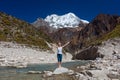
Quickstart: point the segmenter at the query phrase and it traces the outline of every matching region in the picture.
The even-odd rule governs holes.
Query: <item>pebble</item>
[[[43,72],[39,71],[28,71],[27,74],[41,74]]]

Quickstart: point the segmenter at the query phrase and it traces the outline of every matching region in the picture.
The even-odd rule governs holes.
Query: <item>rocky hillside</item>
[[[82,38],[88,38],[88,36],[90,40],[91,39],[94,37],[99,37],[104,36],[102,35],[110,32],[115,28],[117,24],[117,20],[119,17],[120,16],[110,15],[105,14],[101,14],[97,16],[91,23],[87,25],[85,29],[80,32],[79,39]]]
[[[71,45],[72,46],[69,46],[70,51],[71,49],[73,50],[69,52],[72,52],[77,51],[77,52],[81,49],[82,49],[91,45],[92,42],[92,45],[96,45],[98,43],[94,43],[96,40],[100,38],[109,33],[115,29],[117,24],[118,24],[118,20],[119,16],[111,15],[103,14],[98,15],[95,19],[94,17],[94,20],[87,25],[86,26],[85,28],[80,31],[79,30],[79,34],[77,38],[76,39],[78,40],[72,40]],[[78,44],[73,44],[76,43]]]
[[[59,41],[64,44],[69,41],[73,40],[74,38],[74,40],[78,37],[79,33],[79,31],[81,31],[84,27],[83,25],[82,27],[72,28],[63,28],[59,29],[55,32],[50,34],[50,35],[54,42],[59,42]]]
[[[76,55],[74,55],[73,59],[84,59],[88,60],[92,59],[96,59],[96,57],[100,57],[104,58],[102,57],[109,59],[107,58],[112,59],[117,57],[118,59],[120,56],[120,50],[119,52],[120,44],[119,46],[120,42],[120,18],[117,18],[117,23],[113,30],[105,34],[101,37],[99,37],[93,41],[91,41],[92,46],[90,45],[88,46],[91,46],[80,51],[78,51]]]
[[[25,44],[31,46],[37,46],[42,49],[48,49],[48,47],[46,43],[44,42],[47,41],[49,42],[50,40],[48,36],[44,33],[42,32],[44,31],[38,30],[30,24],[22,20],[16,18],[10,15],[6,14],[2,12],[0,12],[0,41],[7,41],[12,42],[10,41],[15,42],[22,44]]]

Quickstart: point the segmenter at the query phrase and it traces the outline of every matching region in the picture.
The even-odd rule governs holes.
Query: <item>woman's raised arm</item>
[[[63,47],[67,46],[70,42],[68,42],[61,47]]]

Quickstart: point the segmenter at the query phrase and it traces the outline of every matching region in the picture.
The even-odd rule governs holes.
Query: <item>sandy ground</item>
[[[41,51],[41,50],[28,47],[27,47],[23,45],[18,44],[10,42],[0,42],[0,66],[4,66],[19,65],[17,64],[21,65],[34,64],[49,63],[55,63],[57,62],[57,58],[56,49],[54,48],[53,47],[54,51],[55,52],[49,51]],[[63,55],[63,62],[67,61],[71,61],[72,55],[68,53],[65,54],[67,55]]]

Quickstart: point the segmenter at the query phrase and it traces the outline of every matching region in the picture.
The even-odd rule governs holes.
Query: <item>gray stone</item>
[[[43,72],[39,71],[28,71],[27,74],[41,74]]]
[[[108,74],[107,76],[112,79],[119,79],[120,75],[116,74]]]
[[[88,71],[86,71],[86,73],[88,76],[93,77],[92,73]]]
[[[62,67],[58,68],[56,68],[53,73],[53,74],[57,74],[68,73],[70,71],[66,68]]]
[[[53,72],[49,71],[45,74],[48,76],[52,76],[53,74]]]
[[[43,77],[49,77],[53,75],[53,72],[49,71],[44,71],[44,73]]]
[[[117,59],[120,59],[120,54],[117,54]]]
[[[68,73],[68,75],[73,75],[74,73],[74,71],[73,70],[69,70]]]
[[[110,80],[107,76],[104,70],[89,70],[89,72],[91,72],[93,76],[94,77],[98,79],[96,80]]]

